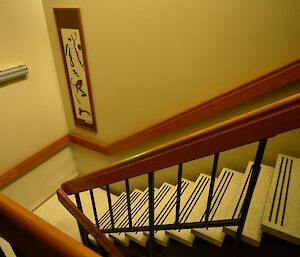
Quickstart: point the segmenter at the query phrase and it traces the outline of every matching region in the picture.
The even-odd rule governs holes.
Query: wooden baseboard
[[[109,146],[102,145],[93,141],[89,140],[74,134],[69,134],[69,138],[71,143],[81,146],[94,151],[107,155],[111,155],[111,153],[109,151]]]
[[[9,183],[15,179],[25,174],[31,169],[45,161],[58,152],[68,146],[70,141],[69,136],[70,135],[65,135],[36,153],[6,171],[4,171],[0,177],[0,187],[5,185]]]

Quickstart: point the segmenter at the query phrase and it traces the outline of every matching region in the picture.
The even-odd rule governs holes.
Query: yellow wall
[[[1,26],[0,49],[0,70],[23,64],[28,65],[29,73],[26,79],[16,80],[0,85],[0,116],[1,120],[0,135],[0,174],[49,144],[66,134],[68,130],[58,84],[55,67],[51,50],[43,8],[40,0],[21,1],[15,0],[0,0],[0,22]],[[35,208],[53,194],[62,182],[75,176],[77,172],[71,149],[65,149],[34,169],[29,173],[8,186],[1,188],[1,192],[12,198],[20,204],[31,210]]]
[[[239,2],[231,0],[227,1],[186,1],[180,0],[144,1],[58,0],[44,0],[43,2],[53,51],[69,126],[72,132],[102,143],[112,143],[223,92],[275,69],[300,57],[300,25],[299,20],[300,4],[298,0],[275,0],[270,3],[257,0]],[[95,134],[75,127],[72,114],[52,7],[77,7],[81,9],[84,33],[99,132]]]
[[[72,152],[70,148],[67,148],[62,151],[35,168],[25,175],[19,178],[5,187],[1,189],[1,193],[5,194],[24,207],[32,211],[38,207],[43,203],[49,198],[56,193],[56,190],[61,187],[62,182],[66,181],[73,178],[77,176],[78,174]]]
[[[299,0],[273,0],[272,4],[256,0],[248,2],[226,1],[185,1],[181,0],[143,1],[56,0],[43,0],[48,28],[69,127],[70,131],[101,143],[111,143],[130,135],[228,90],[282,66],[300,57],[300,25],[299,21],[300,5]],[[80,7],[82,20],[98,127],[98,133],[89,132],[74,126],[72,113],[53,11],[55,7]],[[78,146],[72,146],[79,171],[84,174],[97,170],[129,156],[185,135],[290,95],[300,91],[300,82],[295,82],[269,94],[200,122],[191,125],[142,145],[110,157],[95,153]],[[288,148],[284,139],[275,142],[276,152],[270,151],[266,158],[268,164],[274,163],[278,151],[285,150],[286,153],[297,154],[296,140],[299,135],[299,130],[288,136]],[[229,166],[242,171],[249,160],[253,158],[249,153],[249,149],[245,148],[242,155],[235,159],[235,153],[228,154],[226,159]],[[187,177],[193,178],[196,173],[188,171]],[[209,167],[207,163],[201,166],[207,173]]]
[[[53,142],[67,133],[67,126],[57,81],[57,78],[49,41],[46,24],[41,1],[37,0],[26,1],[8,0],[1,0],[0,5],[0,19],[1,29],[0,52],[0,70],[16,66],[22,64],[27,64],[29,71],[27,78],[3,84],[0,85],[0,115],[1,119],[0,138],[0,172],[2,172],[11,166],[28,157],[45,146]]]

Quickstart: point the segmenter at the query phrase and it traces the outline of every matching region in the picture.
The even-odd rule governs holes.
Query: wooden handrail
[[[111,256],[120,257],[124,257],[124,255],[112,244],[110,240],[106,238],[100,230],[96,228],[94,224],[81,212],[67,196],[64,192],[64,191],[60,189],[58,190],[57,191],[57,195],[59,200],[65,207],[76,219],[96,240],[106,251]]]
[[[99,257],[99,255],[46,222],[2,194],[0,194],[0,236],[5,239],[26,256],[37,257],[81,257]]]
[[[191,135],[154,149],[134,156],[114,165],[96,172],[71,180],[62,184],[63,191],[67,194],[72,194],[137,176],[174,165],[206,156],[229,149],[243,145],[287,131],[300,127],[300,93],[297,94],[266,106],[200,131]]]
[[[200,104],[194,107],[138,132],[130,136],[113,143],[107,145],[73,134],[66,135],[8,170],[3,172],[0,176],[0,187],[9,183],[37,165],[43,162],[69,144],[70,142],[106,155],[112,155],[128,149],[132,147],[163,135],[176,129],[197,121],[203,120],[208,117],[230,108],[246,102],[258,96],[260,96],[294,81],[300,79],[300,60],[299,59],[251,81],[241,85]]]

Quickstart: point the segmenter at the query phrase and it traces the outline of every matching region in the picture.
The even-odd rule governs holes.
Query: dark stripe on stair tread
[[[132,211],[132,218],[136,215],[141,208],[148,199],[148,188],[147,190],[135,205],[133,206]],[[118,229],[122,224],[123,226],[124,222],[129,221],[125,219],[118,225]]]
[[[154,198],[154,210],[156,206],[158,201],[162,199],[162,198],[165,194],[168,189],[168,186],[167,188],[165,184],[162,189],[159,192]],[[135,223],[134,226],[139,226],[140,223],[148,213],[148,208],[146,208],[142,214]]]
[[[149,196],[148,191],[148,187],[147,189],[143,194],[145,195],[143,195],[132,209],[132,220],[135,216],[140,210],[148,199]],[[125,218],[117,227],[118,228],[128,227],[126,226],[129,225],[129,220]],[[122,232],[117,233],[120,235]]]
[[[227,180],[231,173],[232,172],[230,172],[226,170],[223,175],[220,181],[220,184],[219,182],[215,192],[214,193],[212,199],[213,200],[212,205],[210,209],[211,210],[205,210],[200,220],[200,221],[204,221],[203,220],[205,216],[207,211],[210,213],[208,214],[210,214],[214,207],[219,196],[222,191]],[[221,185],[221,189],[220,187]]]
[[[269,217],[269,221],[273,220],[272,219],[272,217],[274,206],[277,193],[278,187],[279,182],[281,174],[282,166],[284,158],[285,157],[282,157],[280,166],[279,173],[277,179],[275,190],[273,197],[273,199],[272,203]]]
[[[239,198],[233,214],[232,217],[233,220],[235,216],[235,214],[236,214],[242,199],[245,191],[247,190],[245,189],[249,187],[248,186],[251,174],[252,174],[253,169],[253,165],[252,163],[251,168],[247,176],[245,183],[244,183],[242,191]],[[241,211],[242,207],[241,209],[240,207],[239,214],[238,216],[240,216]]]
[[[189,207],[191,204],[197,193],[201,188],[205,179],[205,178],[203,175],[200,180],[198,182],[196,186],[193,191],[188,200],[185,204],[183,208],[180,212],[179,216],[181,216],[179,220],[181,223],[182,221],[183,220],[185,216],[188,211]]]
[[[127,210],[127,202],[124,201],[122,206],[114,213],[114,221],[116,224],[119,220]],[[140,192],[135,191],[134,194],[130,195],[130,199],[131,203],[134,203],[136,199],[138,199]],[[109,219],[108,221],[102,228],[102,229],[106,229],[110,227],[111,225],[111,223]]]
[[[284,224],[284,220],[286,209],[287,202],[289,189],[290,180],[292,169],[293,163],[293,159],[291,159],[291,161],[290,166],[288,179],[286,192],[283,211],[282,217],[281,224],[282,227]]]
[[[212,197],[212,202],[214,198],[219,189],[220,185],[222,184],[225,177],[228,173],[230,171],[225,170],[225,171],[222,176],[219,182],[218,183],[216,190],[214,190]],[[203,214],[200,220],[201,221],[202,221],[208,210],[206,209]]]
[[[159,213],[155,220],[155,224],[159,224],[160,220],[164,217],[165,213],[167,213],[168,210],[171,205],[172,207],[172,202],[173,202],[177,192],[175,191],[174,191],[168,202],[165,207],[164,207],[162,212]],[[184,180],[181,185],[181,196],[182,194],[183,188],[185,188],[189,185]]]
[[[154,200],[154,211],[166,195],[170,190],[171,188],[169,185],[161,195],[160,193],[160,197],[155,197]],[[149,220],[149,208],[147,208],[147,210],[146,208],[144,212],[139,218],[139,220],[142,216],[142,218],[139,223],[137,223],[138,221],[134,224],[137,226],[141,226],[145,224],[147,220],[148,218]],[[135,232],[136,234],[139,232]]]
[[[232,172],[230,179],[229,179],[227,184],[225,190],[224,190],[222,195],[214,212],[211,218],[212,221],[222,201],[224,196],[226,193],[232,179],[234,175]]]
[[[119,198],[112,206],[113,211],[121,205],[123,200],[125,199],[125,195],[124,194],[119,197]],[[100,227],[107,218],[108,216],[109,218],[109,210],[108,210],[102,215],[103,216],[99,219],[98,224]]]
[[[202,194],[208,184],[208,183],[210,180],[210,178],[205,178],[204,183],[205,184],[201,187],[201,191],[198,194],[192,206],[191,207],[190,209],[189,207],[189,211],[185,218],[183,222],[186,222],[187,220],[194,208]]]
[[[221,188],[221,189],[218,194],[210,211],[209,214],[213,212],[213,211],[215,212],[222,200],[222,198],[225,193],[234,174],[230,172],[226,178],[226,179]],[[216,205],[216,209],[214,210],[215,205]],[[212,220],[212,219],[213,218],[209,219]],[[224,188],[225,186],[225,190]],[[220,200],[219,198],[220,196]]]
[[[175,206],[176,204],[176,192],[175,190],[174,194],[166,207],[165,209],[164,207],[164,212],[162,212],[159,214],[163,213],[160,218],[156,220],[156,224],[163,224],[164,222]],[[187,184],[182,184],[182,188],[181,195],[183,194],[189,185],[189,183],[185,183]],[[155,233],[159,232],[156,229]]]
[[[281,203],[283,188],[284,188],[284,184],[286,175],[287,166],[288,162],[288,158],[286,158],[286,161],[284,171],[282,182],[280,192],[278,203],[278,204],[275,220],[275,224],[277,224],[279,212]]]
[[[187,209],[188,211],[186,216],[186,213],[184,219],[182,218],[181,222],[186,222],[186,221],[193,210],[197,202],[201,196],[204,190],[208,184],[208,183],[210,179],[211,178],[205,178],[203,181],[203,182],[199,188],[199,189],[196,196],[193,200],[193,202],[191,206],[190,204],[190,208]],[[182,229],[178,229],[178,232],[182,231],[180,230]]]
[[[125,200],[127,199],[125,198],[124,198],[122,203],[119,207],[114,210],[113,209],[114,222],[116,222],[117,221],[119,212],[123,209],[126,204]],[[110,216],[108,214],[107,217],[100,225],[100,228],[103,229],[108,228],[111,224]]]

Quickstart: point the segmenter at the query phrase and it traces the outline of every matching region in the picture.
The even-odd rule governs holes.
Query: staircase
[[[300,245],[300,196],[300,159],[280,154],[279,153],[275,168],[261,164],[260,172],[252,199],[242,235],[242,240],[254,246],[259,247],[262,237],[262,231],[271,234]],[[215,182],[209,217],[209,220],[222,220],[240,217],[242,204],[245,197],[253,167],[253,162],[249,162],[245,172],[235,171],[224,167]],[[181,186],[180,219],[181,223],[204,221],[211,176],[201,173],[194,182],[183,179]],[[234,237],[237,229],[234,225],[233,226],[219,227],[154,231],[155,242],[167,248],[170,237],[171,238],[192,248],[195,236],[221,247],[226,234]],[[155,224],[164,224],[175,223],[176,191],[177,185],[163,183],[154,193]],[[135,190],[130,194],[132,225],[136,227],[149,225],[148,188],[143,191]],[[128,227],[129,223],[127,209],[126,192],[117,196],[110,194],[116,202],[112,205],[115,228]],[[110,233],[106,235],[127,247],[132,241],[146,248],[149,232],[127,232],[125,233]],[[102,216],[98,212],[99,218],[97,223],[100,229],[112,228],[108,206]],[[99,202],[108,202],[104,190],[98,189]],[[273,219],[269,221],[273,200]],[[280,215],[276,223],[276,213]],[[86,200],[82,198],[83,207]]]
[[[274,168],[261,164],[260,172],[252,198],[241,239],[246,242],[256,247],[260,246],[263,232],[282,238],[300,246],[300,178],[300,159],[285,155],[279,154]],[[253,168],[253,162],[250,160],[244,172],[223,168],[215,181],[211,205],[209,213],[209,220],[223,220],[233,218],[238,218],[241,214],[241,209],[248,187]],[[206,174],[200,173],[198,177],[194,182],[182,178],[180,205],[180,223],[204,221],[211,177]],[[154,232],[155,243],[167,248],[171,238],[189,247],[192,247],[196,237],[220,247],[222,246],[226,235],[235,236],[238,227],[232,226],[219,227],[169,230],[158,230]],[[80,241],[80,235],[76,226],[76,222],[57,200],[56,194],[34,212],[34,213],[73,237]],[[172,185],[164,182],[160,187],[154,189],[154,203],[155,225],[174,223],[176,218],[176,201],[177,185]],[[148,212],[149,192],[148,187],[143,191],[136,189],[131,192],[130,198],[132,226],[144,226],[149,224]],[[92,191],[95,204],[102,207],[97,209],[97,220],[93,223],[102,230],[112,228],[110,212],[107,199],[107,191],[97,188]],[[117,196],[110,193],[114,223],[114,228],[129,227],[126,191]],[[149,231],[139,232],[107,233],[106,237],[127,247],[133,242],[145,248],[149,237]],[[84,214],[91,220],[94,219],[94,211],[90,192],[86,191],[80,194]],[[49,209],[54,209],[57,211],[49,215]],[[76,202],[75,197],[71,196],[72,202]],[[96,243],[91,236],[91,242]]]
[[[116,246],[130,247],[131,243],[148,248],[148,256],[157,256],[156,245],[166,249],[175,242],[189,249],[193,249],[200,240],[221,249],[226,245],[226,238],[234,237],[232,252],[229,256],[248,256],[240,252],[242,241],[255,246],[260,246],[265,234],[270,234],[288,241],[295,245],[300,245],[300,177],[300,158],[279,154],[274,168],[262,164],[262,162],[268,139],[285,132],[300,128],[300,94],[298,94],[203,130],[191,135],[154,149],[137,155],[111,166],[84,176],[65,182],[57,192],[58,199],[67,210],[60,208],[54,196],[34,212],[78,240],[80,235],[83,244],[101,253],[119,257],[124,256]],[[0,194],[0,200],[5,207],[0,209],[0,214],[7,222],[0,221],[5,230],[0,233],[19,249],[28,255],[33,250],[31,241],[35,241],[40,221],[18,207],[24,216],[18,217],[14,211],[15,205]],[[228,150],[248,144],[258,142],[254,160],[249,162],[245,170],[235,170],[225,167],[217,175],[219,155]],[[207,156],[214,156],[210,175],[200,172],[195,182],[183,178],[185,163]],[[155,185],[155,173],[173,166],[178,166],[177,185],[165,182],[160,185]],[[57,249],[56,244],[62,245],[54,236],[54,230],[47,225],[43,224],[54,237],[50,240],[42,235],[38,241],[45,240],[45,248],[60,252],[62,257],[72,256],[73,251],[66,252],[64,247]],[[143,190],[134,189],[130,190],[130,179],[145,174],[148,178],[148,187]],[[110,184],[125,181],[126,191],[119,195],[115,195],[110,192]],[[24,243],[19,236],[14,238],[10,229],[10,224],[31,238]],[[26,219],[31,219],[35,227],[34,231],[28,228]],[[39,247],[36,252],[38,257],[43,247]],[[73,244],[65,237],[64,241],[68,241],[71,249]],[[80,231],[74,229],[76,222]],[[213,253],[224,254],[214,249]],[[51,210],[60,209],[56,214]],[[82,248],[82,252],[88,252]],[[68,212],[76,218],[71,217]]]

